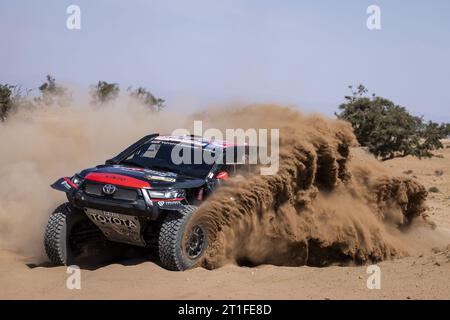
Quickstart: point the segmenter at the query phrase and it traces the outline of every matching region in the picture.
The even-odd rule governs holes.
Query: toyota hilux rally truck
[[[198,207],[216,188],[221,182],[242,169],[244,162],[235,161],[227,164],[227,153],[232,152],[236,155],[248,156],[248,145],[239,146],[225,142],[210,141],[197,136],[161,136],[156,133],[144,137],[102,165],[83,170],[71,177],[63,177],[52,184],[52,188],[66,193],[68,201],[56,208],[49,218],[45,232],[44,244],[47,255],[51,262],[58,265],[69,265],[76,264],[82,256],[92,255],[92,247],[96,248],[93,253],[110,247],[130,245],[156,249],[161,266],[170,270],[185,270],[201,264],[209,241],[208,229],[200,222],[195,224],[195,213]],[[193,161],[175,164],[171,153],[176,146],[182,147],[182,153],[189,152],[192,159],[196,150],[203,155],[208,155],[213,161]],[[244,165],[246,169],[239,171],[250,172],[250,165]]]

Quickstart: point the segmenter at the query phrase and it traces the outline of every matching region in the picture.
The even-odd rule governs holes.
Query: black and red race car
[[[66,193],[68,201],[56,208],[50,217],[46,227],[44,244],[47,255],[52,263],[60,265],[69,265],[76,264],[84,258],[102,254],[102,250],[116,250],[116,246],[130,245],[156,249],[162,266],[171,270],[183,270],[200,265],[209,241],[208,229],[202,221],[196,222],[195,215],[197,208],[216,188],[220,183],[238,172],[245,174],[251,171],[251,167],[245,160],[248,156],[249,147],[245,145],[240,146],[218,141],[209,141],[197,136],[161,136],[155,133],[144,137],[113,158],[98,166],[84,170],[70,177],[61,178],[52,185],[53,188]],[[175,151],[184,156],[193,161],[180,161],[173,157]]]

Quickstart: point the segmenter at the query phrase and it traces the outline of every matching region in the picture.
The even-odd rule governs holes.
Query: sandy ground
[[[446,148],[436,153],[438,157],[420,160],[409,157],[388,161],[383,164],[396,174],[405,174],[416,178],[428,188],[437,187],[440,192],[430,193],[428,202],[429,208],[427,214],[437,227],[433,237],[443,239],[438,247],[420,252],[413,256],[383,262],[378,264],[381,269],[381,289],[369,290],[366,285],[368,277],[367,266],[329,267],[324,268],[259,266],[255,268],[228,266],[212,271],[197,269],[181,272],[172,272],[164,270],[152,262],[141,260],[129,260],[92,270],[81,270],[81,290],[70,290],[66,289],[66,281],[69,275],[65,267],[47,267],[27,265],[27,259],[10,252],[0,251],[0,299],[7,299],[450,299],[450,142],[446,141]],[[357,152],[354,161],[358,161]]]

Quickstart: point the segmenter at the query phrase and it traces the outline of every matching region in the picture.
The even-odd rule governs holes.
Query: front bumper
[[[148,204],[144,198],[139,198],[134,201],[125,201],[93,196],[87,194],[80,189],[69,197],[69,201],[75,206],[82,209],[86,208],[90,208],[135,216],[148,218],[151,220],[156,220],[161,213],[162,209],[159,207],[152,204]]]
[[[180,199],[175,201],[172,199],[151,199],[145,189],[133,189],[131,190],[137,193],[135,197],[125,199],[115,199],[110,196],[105,196],[100,193],[96,194],[89,194],[83,187],[68,194],[69,201],[75,206],[82,209],[87,208],[102,210],[141,217],[151,220],[157,220],[160,215],[166,211],[177,211],[182,209],[188,204],[186,200]]]
[[[134,200],[125,200],[115,199],[110,196],[104,196],[88,194],[82,187],[73,192],[67,194],[70,202],[76,207],[85,212],[88,217],[102,232],[109,240],[119,242],[140,246],[145,246],[148,244],[144,235],[148,232],[149,228],[166,210],[181,210],[185,205],[180,201],[176,202],[172,201],[159,201],[150,199],[145,189],[132,189],[136,192],[136,196]]]

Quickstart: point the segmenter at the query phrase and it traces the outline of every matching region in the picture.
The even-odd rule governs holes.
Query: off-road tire
[[[162,224],[159,235],[158,248],[160,262],[161,266],[169,270],[178,271],[186,270],[199,265],[201,262],[208,244],[208,234],[205,229],[205,238],[204,247],[199,257],[195,259],[191,259],[183,249],[183,237],[186,236],[185,233],[190,221],[194,215],[198,207],[196,206],[186,206],[183,210],[171,212],[168,212]]]
[[[73,226],[77,223],[87,218],[83,213],[71,207],[69,203],[64,203],[57,207],[50,216],[46,227],[44,239],[44,245],[47,256],[52,263],[56,265],[69,265],[73,263],[74,257],[69,246],[67,244],[68,237]]]

